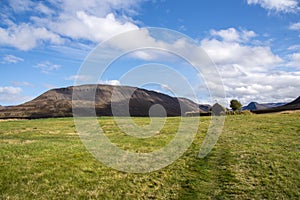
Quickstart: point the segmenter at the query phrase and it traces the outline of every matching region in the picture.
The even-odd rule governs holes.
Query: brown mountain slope
[[[73,116],[72,107],[72,103],[73,103],[76,114],[82,116],[92,116],[96,109],[97,116],[126,116],[129,114],[132,116],[149,116],[149,111],[150,107],[156,104],[163,106],[168,116],[179,116],[191,111],[199,111],[199,105],[185,98],[175,98],[161,93],[133,87],[125,86],[97,85],[84,85],[80,86],[73,86],[65,88],[53,89],[46,92],[33,100],[17,106],[10,106],[0,109],[0,118],[39,118],[62,117],[69,117]],[[162,112],[156,112],[154,108],[153,116],[161,116]],[[96,94],[94,97],[90,94]],[[72,95],[74,91],[74,97]]]

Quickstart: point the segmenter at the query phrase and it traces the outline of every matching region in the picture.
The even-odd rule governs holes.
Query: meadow
[[[0,199],[300,199],[300,113],[282,114],[246,115],[227,116],[223,132],[215,146],[208,156],[203,159],[198,158],[199,150],[209,125],[210,117],[201,117],[201,122],[195,140],[183,156],[167,167],[150,173],[138,174],[121,172],[106,166],[93,157],[86,149],[76,132],[75,126],[72,118],[65,118],[28,120],[0,121]],[[105,133],[113,143],[126,150],[147,152],[165,145],[173,138],[179,121],[179,117],[168,118],[165,125],[158,135],[147,139],[136,139],[127,136],[119,130],[112,117],[99,117],[99,124],[105,129]],[[149,118],[134,118],[136,123],[142,125],[149,123]]]

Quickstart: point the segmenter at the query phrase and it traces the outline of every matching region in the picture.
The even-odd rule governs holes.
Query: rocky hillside
[[[73,116],[72,107],[72,102],[76,107],[77,111],[83,116],[92,116],[91,109],[86,109],[92,106],[95,108],[97,116],[112,116],[112,104],[114,107],[114,116],[125,116],[127,115],[125,107],[129,105],[127,112],[132,116],[149,116],[149,111],[150,107],[156,104],[163,106],[168,116],[178,116],[183,115],[187,112],[199,111],[204,113],[199,107],[199,105],[185,98],[176,98],[157,92],[133,87],[123,86],[99,85],[84,85],[80,86],[73,86],[65,88],[53,89],[46,92],[33,100],[17,106],[9,106],[0,108],[0,118],[39,118],[62,117],[69,117]],[[73,103],[72,98],[73,91],[77,94],[73,96]],[[159,116],[162,114],[158,112],[157,115]],[[90,96],[94,93],[94,97]]]

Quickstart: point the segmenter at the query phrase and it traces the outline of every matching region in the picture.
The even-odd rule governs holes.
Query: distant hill
[[[263,105],[256,102],[252,102],[250,103],[246,106],[242,107],[242,110],[251,110],[249,111],[257,110],[266,109],[267,107]]]
[[[206,112],[199,108],[199,105],[190,100],[183,98],[177,98],[153,91],[151,91],[134,87],[124,86],[98,85],[83,85],[81,86],[74,86],[63,88],[53,89],[46,92],[33,100],[17,106],[10,106],[0,109],[0,118],[40,118],[63,117],[69,117],[73,116],[72,109],[72,97],[73,91],[76,91],[76,97],[73,101],[78,109],[82,109],[82,115],[87,116],[93,115],[85,110],[86,106],[91,105],[91,97],[88,96],[93,89],[95,93],[95,104],[94,104],[97,116],[113,116],[111,105],[122,108],[122,106],[127,106],[129,100],[129,112],[131,116],[149,116],[149,110],[152,105],[159,104],[165,108],[167,116],[180,116],[187,112]],[[121,111],[113,114],[120,116],[123,116],[127,114]],[[114,97],[112,100],[112,91],[114,91]]]
[[[300,95],[299,97],[295,99],[295,100],[291,102],[286,104],[285,106],[295,106],[300,104]]]
[[[200,104],[199,106],[200,110],[207,112],[209,112],[211,110],[212,106],[208,104]]]
[[[300,110],[300,96],[293,101],[289,103],[275,107],[267,108],[266,109],[254,110],[253,112],[258,114],[267,113],[278,112],[292,110]]]
[[[259,110],[271,108],[276,107],[282,106],[288,103],[263,103],[263,104],[255,102],[252,102],[250,103],[246,106],[242,107],[242,110],[251,110],[249,111]]]

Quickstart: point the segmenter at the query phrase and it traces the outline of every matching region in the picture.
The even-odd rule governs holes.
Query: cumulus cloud
[[[25,59],[12,55],[5,55],[2,60],[4,60],[0,63],[5,64],[15,64],[21,62],[25,61],[23,60]]]
[[[49,73],[55,70],[59,70],[57,69],[61,68],[61,66],[56,64],[54,64],[48,61],[47,61],[40,63],[33,67],[40,69],[42,73],[48,74]]]
[[[300,52],[295,52],[297,53],[293,53],[289,55],[288,56],[289,61],[287,62],[287,66],[290,67],[295,68],[299,70],[300,70]]]
[[[238,65],[244,68],[243,71],[267,71],[271,67],[275,66],[283,61],[279,56],[273,54],[269,46],[255,46],[247,44],[242,43],[246,40],[240,38],[245,38],[248,40],[256,35],[253,31],[247,31],[239,32],[231,27],[230,29],[217,31],[214,30],[210,32],[212,36],[222,36],[220,41],[216,38],[207,38],[201,41],[201,46],[208,54],[216,64],[220,66],[231,65]]]
[[[289,26],[289,29],[292,30],[300,30],[300,22],[296,23],[294,23]]]
[[[25,96],[22,94],[22,90],[20,87],[6,86],[0,86],[0,102],[4,103],[6,105],[17,104],[22,103],[32,98],[30,97]]]
[[[250,34],[254,37],[249,37],[247,42],[240,38],[243,38],[243,32],[231,28],[226,30],[211,31],[211,36],[202,40],[201,45],[215,63],[218,70],[222,78],[226,94],[229,100],[233,98],[238,98],[244,105],[251,101],[266,102],[290,101],[299,96],[300,78],[300,73],[291,71],[287,69],[285,70],[284,66],[291,66],[295,67],[299,66],[300,60],[300,53],[295,53],[288,56],[289,61],[285,60],[272,52],[272,49],[268,46],[264,46],[256,45],[251,42],[251,38],[254,38],[256,34]],[[278,68],[279,66],[282,66],[279,71]]]
[[[14,24],[13,24],[9,27],[5,29],[0,27],[0,45],[12,46],[21,50],[27,50],[31,49],[35,47],[40,43],[48,41],[49,42],[55,44],[61,44],[63,43],[63,39],[58,35],[50,31],[44,27],[35,27],[29,24],[23,23],[18,25]]]
[[[80,40],[85,40],[96,43],[104,40],[113,35],[129,30],[138,28],[134,21],[127,15],[132,15],[140,0],[129,0],[125,1],[113,0],[115,1],[105,0],[100,1],[94,0],[79,1],[67,0],[63,1],[55,0],[48,2],[49,7],[45,3],[28,0],[21,1],[13,0],[8,2],[4,10],[5,14],[1,13],[5,19],[1,23],[5,25],[0,28],[0,45],[11,46],[21,50],[29,50],[34,48],[37,46],[46,42],[56,45],[61,45],[70,40],[73,42]],[[14,17],[12,13],[19,14],[26,12],[30,12],[29,20],[25,23],[20,20],[18,24],[13,21]],[[116,10],[123,14],[116,15]]]
[[[245,30],[239,31],[234,28],[227,28],[229,29],[219,30],[221,31],[211,30],[210,33],[213,36],[218,36],[223,39],[222,40],[230,42],[231,41],[241,42],[245,42],[249,40],[251,38],[256,36],[256,33],[253,31],[249,31]]]
[[[289,13],[298,11],[299,9],[297,0],[247,0],[247,3],[250,5],[259,5],[263,8],[269,11],[281,12],[285,13]]]
[[[7,86],[1,87],[0,85],[0,93],[3,94],[17,94],[21,93],[22,89],[18,87]]]
[[[130,22],[126,22],[122,23],[116,19],[114,14],[112,13],[107,14],[105,17],[98,17],[90,15],[83,11],[76,12],[76,17],[72,18],[63,19],[56,22],[50,24],[51,29],[56,32],[62,35],[70,37],[74,39],[81,39],[88,40],[94,42],[99,42],[104,40],[116,34],[122,33],[122,32],[130,30],[137,29],[137,26]]]
[[[118,80],[100,80],[99,83],[100,84],[112,85],[116,86],[121,85],[120,81]]]
[[[263,73],[252,73],[245,76],[240,77],[236,78],[228,78],[224,79],[224,83],[226,92],[228,98],[236,98],[240,99],[243,104],[247,104],[251,101],[256,101],[264,103],[271,102],[277,102],[279,101],[288,102],[294,99],[299,96],[300,78],[300,73],[294,72],[276,72],[267,74]]]
[[[72,75],[66,78],[65,79],[65,80],[72,81],[82,84],[85,84],[92,83],[93,77],[86,75]],[[120,81],[118,80],[101,80],[97,82],[99,83],[98,84],[115,85],[121,85]]]

